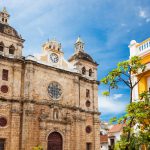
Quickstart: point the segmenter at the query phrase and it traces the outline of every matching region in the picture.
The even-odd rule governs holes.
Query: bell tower
[[[97,80],[97,67],[98,65],[89,54],[88,55],[84,49],[84,42],[80,39],[82,38],[78,37],[74,45],[75,45],[75,52],[68,61],[75,67],[82,76],[91,80]]]
[[[8,24],[8,21],[10,16],[7,11],[5,7],[4,7],[2,11],[1,13],[0,11],[0,22],[3,24]]]
[[[75,53],[78,53],[79,51],[84,52],[84,42],[80,39],[82,38],[78,37],[76,42],[75,45]]]
[[[60,44],[57,40],[56,42],[56,39],[52,39],[52,40],[49,41],[49,39],[45,44],[44,43],[42,47],[43,49],[43,53],[40,57],[40,60],[43,61],[44,61],[52,65],[53,66],[54,66],[58,67],[62,65],[62,62],[64,53],[62,52],[61,43]]]
[[[2,11],[0,11],[0,55],[11,58],[20,58],[22,57],[22,53],[24,38],[23,40],[20,34],[18,34],[18,32],[11,26],[10,26],[8,22],[9,22],[9,18],[10,16],[5,7],[4,7]]]

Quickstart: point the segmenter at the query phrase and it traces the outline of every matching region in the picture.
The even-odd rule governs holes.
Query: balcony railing
[[[137,47],[138,52],[139,54],[147,51],[148,50],[150,50],[150,38],[146,39],[148,40],[143,41],[143,42],[138,44]]]

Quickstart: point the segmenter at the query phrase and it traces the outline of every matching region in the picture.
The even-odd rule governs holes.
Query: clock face
[[[50,55],[50,58],[53,63],[57,63],[59,59],[57,54],[53,53]]]

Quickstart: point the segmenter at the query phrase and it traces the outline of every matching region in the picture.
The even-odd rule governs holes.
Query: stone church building
[[[98,93],[97,68],[98,64],[84,51],[84,43],[79,37],[75,44],[75,49],[74,53],[69,60],[65,60],[63,51],[60,43],[55,40],[48,41],[43,45],[41,54],[34,56],[30,55],[26,57],[22,56],[23,45],[24,41],[15,29],[9,25],[9,15],[5,8],[0,13],[0,150],[31,150],[38,145],[42,146],[44,150],[100,150],[99,128],[100,126],[98,107]]]

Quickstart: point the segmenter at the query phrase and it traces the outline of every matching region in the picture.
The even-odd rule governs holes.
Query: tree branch
[[[131,88],[130,84],[129,84],[127,80],[126,82],[123,78],[119,77],[119,79],[125,83],[129,88]]]
[[[124,75],[129,78],[130,78],[130,75],[125,74],[127,73],[122,72],[120,73]]]

